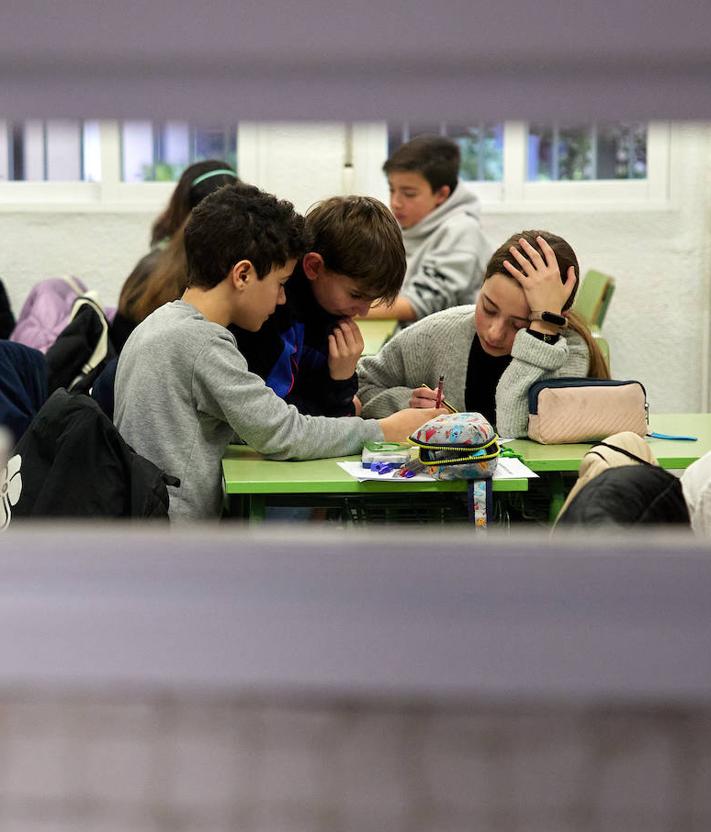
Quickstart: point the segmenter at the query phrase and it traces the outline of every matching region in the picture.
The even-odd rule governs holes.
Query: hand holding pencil
[[[456,412],[456,408],[449,404],[444,397],[444,376],[442,375],[435,390],[424,384],[413,390],[409,402],[409,406],[413,408],[444,408],[450,412]]]

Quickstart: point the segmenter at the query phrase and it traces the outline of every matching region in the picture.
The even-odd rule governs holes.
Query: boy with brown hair
[[[457,143],[447,137],[422,135],[401,146],[382,166],[389,182],[391,208],[401,228],[407,257],[407,269],[402,290],[392,304],[374,307],[368,317],[393,317],[403,322],[410,322],[450,307],[473,303],[492,249],[480,228],[478,199],[459,178],[460,152]]]
[[[362,196],[346,196],[327,199],[313,206],[305,215],[306,233],[310,240],[307,251],[299,261],[286,288],[286,302],[257,334],[234,329],[238,344],[252,371],[260,375],[277,394],[306,414],[336,416],[354,415],[358,412],[356,364],[363,350],[363,339],[354,318],[366,316],[372,303],[379,300],[389,303],[396,300],[406,269],[405,253],[399,227],[389,210],[379,200]]]
[[[185,246],[188,268],[188,286],[180,300],[167,303],[147,317],[131,334],[119,359],[115,385],[116,404],[114,421],[123,437],[137,452],[180,481],[180,486],[169,486],[171,519],[200,519],[219,514],[222,499],[220,461],[235,434],[259,452],[277,459],[307,459],[358,453],[367,440],[402,440],[440,410],[406,410],[382,420],[334,419],[303,416],[273,393],[259,377],[250,372],[227,327],[232,324],[255,333],[285,300],[284,287],[306,246],[302,217],[295,213],[292,205],[249,185],[224,186],[194,209],[185,231]]]

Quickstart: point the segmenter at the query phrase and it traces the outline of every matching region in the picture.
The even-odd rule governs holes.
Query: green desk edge
[[[260,454],[245,446],[231,445],[222,460],[225,491],[228,495],[245,494],[317,494],[431,493],[462,492],[466,490],[466,481],[460,480],[429,482],[400,482],[390,479],[379,482],[368,481],[363,483],[357,481],[337,465],[338,461],[357,461],[361,456],[353,456],[329,459],[284,462],[265,460]],[[512,480],[493,480],[494,492],[528,491],[528,479],[521,478]]]
[[[711,449],[711,414],[658,414],[650,416],[650,431],[679,435],[692,435],[698,437],[696,442],[648,438],[647,440],[661,467],[668,469],[683,469],[687,467]],[[573,472],[578,471],[582,458],[594,443],[559,445],[542,445],[529,440],[517,439],[505,444],[522,455],[525,463],[536,473],[553,472]]]

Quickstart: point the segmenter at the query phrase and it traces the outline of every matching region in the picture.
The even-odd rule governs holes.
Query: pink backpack
[[[87,287],[77,278],[69,276],[50,278],[37,283],[30,292],[18,317],[16,325],[9,339],[21,343],[39,350],[44,353],[56,340],[69,321],[71,310],[76,298],[87,291]]]

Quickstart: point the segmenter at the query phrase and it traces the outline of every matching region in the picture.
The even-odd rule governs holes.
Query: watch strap
[[[567,319],[564,315],[544,310],[545,311],[531,311],[529,315],[529,322],[542,321],[561,328],[565,328],[567,325]]]

